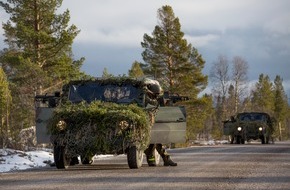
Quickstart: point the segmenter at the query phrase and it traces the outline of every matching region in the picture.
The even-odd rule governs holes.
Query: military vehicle
[[[76,164],[80,156],[82,164],[90,164],[94,155],[99,154],[127,154],[127,159],[129,168],[140,168],[142,164],[144,150],[151,144],[160,143],[164,144],[173,143],[185,143],[186,119],[185,108],[181,106],[164,106],[172,104],[170,94],[165,93],[166,96],[162,96],[162,90],[158,81],[146,78],[142,79],[134,79],[121,77],[116,78],[72,81],[63,86],[62,92],[58,92],[53,95],[38,95],[35,97],[36,113],[36,131],[37,141],[39,144],[48,143],[52,143],[54,150],[54,160],[57,168],[62,169],[66,168],[70,165]],[[174,100],[178,100],[185,99],[174,95]],[[155,162],[159,162],[158,158]]]
[[[224,121],[224,135],[229,135],[231,144],[235,143],[238,144],[244,144],[246,140],[247,141],[260,139],[262,144],[268,144],[271,138],[274,131],[273,124],[273,122],[269,114],[262,112],[245,112],[237,114],[235,117],[233,115],[230,120]]]

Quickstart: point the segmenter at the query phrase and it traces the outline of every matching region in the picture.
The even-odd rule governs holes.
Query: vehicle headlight
[[[259,131],[262,131],[264,129],[261,127],[259,127]]]
[[[66,129],[66,122],[62,120],[60,120],[57,124],[57,128],[61,131]]]
[[[125,129],[129,127],[129,123],[127,121],[123,120],[124,121],[120,121],[119,124],[120,129],[124,130]]]
[[[242,127],[238,127],[237,130],[240,131],[242,130]]]

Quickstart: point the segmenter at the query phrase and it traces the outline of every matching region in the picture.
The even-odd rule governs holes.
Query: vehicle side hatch
[[[159,109],[155,118],[155,123],[152,128],[151,133],[151,139],[150,143],[160,143],[164,144],[173,143],[184,143],[186,140],[186,119],[185,108],[182,106],[177,106],[175,107],[159,107]]]
[[[54,108],[44,107],[37,107],[36,110],[36,132],[37,144],[43,144],[50,143],[50,136],[48,133],[47,129],[47,125],[49,120],[52,116],[52,115]]]

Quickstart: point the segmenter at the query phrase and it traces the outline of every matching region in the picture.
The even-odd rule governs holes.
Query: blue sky
[[[181,25],[181,29],[185,34],[185,39],[195,47],[202,55],[206,62],[205,68],[203,72],[208,75],[213,62],[217,59],[219,55],[224,55],[231,59],[235,56],[241,56],[247,61],[249,66],[248,77],[249,81],[256,81],[261,73],[267,74],[273,80],[276,75],[280,75],[284,80],[284,86],[289,97],[290,95],[290,8],[290,1],[286,0],[177,0],[124,0],[120,1],[114,0],[63,0],[63,4],[60,11],[66,9],[70,9],[71,22],[79,28],[81,32],[74,41],[73,50],[75,58],[85,57],[86,60],[82,68],[86,73],[95,76],[100,76],[105,66],[113,75],[126,74],[135,60],[143,62],[141,55],[143,50],[140,44],[145,33],[151,34],[158,22],[157,17],[157,10],[164,5],[170,5],[173,9],[175,16],[179,18]],[[0,32],[0,49],[4,48],[3,39],[3,30],[1,27]],[[1,8],[0,17],[4,22],[8,17]]]

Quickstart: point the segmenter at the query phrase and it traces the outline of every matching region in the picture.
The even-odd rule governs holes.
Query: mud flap
[[[184,143],[186,140],[186,121],[185,108],[183,107],[159,107],[155,120],[155,123],[151,131],[151,139],[150,143],[160,143],[164,144],[175,143]]]

